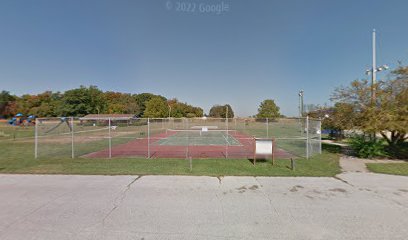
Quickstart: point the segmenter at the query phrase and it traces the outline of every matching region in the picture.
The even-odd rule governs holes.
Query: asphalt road
[[[6,240],[107,239],[281,239],[408,239],[408,177],[386,175],[367,173],[345,173],[336,178],[286,177],[226,177],[222,178],[208,177],[173,176],[75,176],[53,175],[0,175],[0,239]]]

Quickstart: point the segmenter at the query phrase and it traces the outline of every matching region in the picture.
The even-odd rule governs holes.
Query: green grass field
[[[368,169],[373,172],[377,173],[390,174],[395,175],[399,175],[408,176],[408,162],[404,162],[406,163],[370,163],[366,164]]]
[[[189,161],[182,159],[160,159],[126,158],[100,159],[70,158],[71,144],[70,136],[67,132],[67,126],[63,125],[54,131],[63,135],[52,135],[53,131],[47,138],[41,138],[39,145],[39,159],[34,159],[34,127],[15,127],[5,124],[0,124],[0,173],[77,174],[101,174],[105,175],[128,174],[198,175],[219,176],[229,175],[250,176],[333,176],[340,172],[337,153],[326,151],[321,155],[315,156],[308,160],[300,158],[296,160],[296,168],[293,172],[289,167],[291,163],[287,160],[278,159],[273,167],[270,161],[260,161],[254,166],[249,160],[243,159],[193,159],[193,170],[190,172]],[[75,131],[79,131],[75,136],[75,156],[79,156],[108,148],[107,133],[103,126],[75,126]],[[146,125],[118,127],[113,133],[112,145],[124,144],[136,137],[146,137]],[[241,131],[260,137],[265,137],[264,123],[255,122],[248,125]],[[280,141],[280,148],[292,148],[300,153],[304,152],[304,142],[296,140]],[[294,135],[299,133],[298,129],[292,126],[280,128],[275,127],[281,131],[281,137],[285,134]],[[149,134],[159,134],[165,132],[164,124],[154,123]],[[222,141],[223,146],[227,140],[221,135],[216,135],[214,139],[205,139],[212,142],[216,140]],[[52,125],[45,125],[44,130],[40,128],[40,136],[48,129],[52,128]],[[231,145],[238,144],[236,139],[230,138]],[[179,144],[177,140],[185,138],[181,137],[173,139]],[[196,138],[203,142],[203,138]]]
[[[36,160],[33,156],[34,150],[34,146],[33,142],[24,142],[9,140],[2,140],[0,143],[0,173],[48,174],[91,174],[112,175],[131,174],[138,175],[142,174],[182,175],[197,175],[220,176],[230,175],[243,176],[333,176],[340,172],[338,161],[338,155],[333,153],[325,152],[308,160],[304,159],[300,159],[296,160],[296,168],[293,172],[289,167],[291,163],[287,160],[276,159],[276,163],[273,167],[270,161],[259,162],[254,166],[249,160],[243,159],[193,159],[193,170],[190,171],[188,161],[183,159],[147,159],[125,158],[103,159],[93,159],[58,157],[58,155],[50,155]]]

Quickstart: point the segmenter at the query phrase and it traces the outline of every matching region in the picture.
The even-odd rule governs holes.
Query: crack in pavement
[[[354,185],[345,180],[341,178],[337,175],[333,177],[333,178],[342,182],[350,186],[355,187]]]
[[[144,176],[142,174],[131,181],[121,193],[120,195],[115,198],[112,209],[108,212],[102,220],[102,226],[106,225],[105,224],[106,219],[109,218],[112,213],[118,208],[125,198],[126,196],[126,194],[130,189],[133,183],[134,183]]]
[[[225,229],[225,219],[224,208],[220,197],[216,192],[215,195],[219,202],[221,210],[222,218],[222,222]],[[219,184],[218,188],[221,189],[222,182],[222,178],[221,176],[217,176],[218,182],[219,180]]]
[[[218,179],[220,186],[222,184],[222,180],[223,176],[217,176],[217,180]]]
[[[271,210],[272,208],[278,217],[279,215],[279,214],[276,208],[273,206],[272,201],[266,193],[262,190],[261,191],[262,185],[258,180],[257,177],[254,177],[255,181],[259,184],[260,187],[258,188],[260,192],[264,195],[265,198],[269,200],[269,206]]]

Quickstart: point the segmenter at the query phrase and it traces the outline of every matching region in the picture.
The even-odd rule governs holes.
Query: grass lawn
[[[131,174],[132,175],[152,175],[156,174],[167,175],[196,175],[219,176],[233,175],[240,176],[333,176],[340,173],[338,161],[338,154],[327,151],[310,159],[296,159],[296,169],[293,171],[289,169],[290,161],[287,160],[277,159],[273,167],[270,161],[258,161],[255,167],[248,159],[193,159],[193,170],[190,172],[189,163],[186,159],[149,159],[139,158],[90,159],[80,158],[73,159],[54,156],[44,157],[36,160],[33,156],[34,146],[33,142],[24,142],[8,140],[4,140],[0,142],[0,173],[17,173],[40,174],[90,174],[113,175]]]
[[[366,164],[368,169],[373,172],[378,173],[390,174],[395,175],[399,175],[408,176],[408,162],[404,163],[370,163]]]

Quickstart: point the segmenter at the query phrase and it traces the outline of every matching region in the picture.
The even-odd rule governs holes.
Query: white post
[[[376,82],[376,33],[375,29],[373,29],[372,38],[372,55],[373,53],[372,60],[372,85],[371,83],[372,89],[372,99],[373,103],[374,103],[376,96],[375,86]]]
[[[108,136],[109,142],[109,158],[113,157],[112,156],[112,149],[111,134],[111,118],[109,118],[109,138]]]
[[[186,120],[187,137],[187,148],[186,157],[187,159],[190,155],[189,148],[190,142],[189,133],[188,129],[189,131],[189,121],[188,123],[189,119],[188,118],[184,118],[185,122]]]
[[[147,125],[148,129],[147,128],[148,139],[147,143],[148,147],[147,145],[148,149],[147,157],[149,160],[150,156],[150,120],[148,117],[147,121]]]
[[[39,158],[38,157],[38,126],[39,122],[37,118],[35,121],[35,159]]]
[[[267,134],[267,138],[269,138],[269,120],[270,119],[266,118],[266,122]]]
[[[74,119],[75,118],[71,117],[71,158],[73,159],[75,157],[74,148]]]
[[[307,116],[306,119],[306,158],[309,159],[309,116]]]
[[[321,137],[322,133],[321,124],[321,118],[319,118],[318,130],[320,131],[319,138],[319,154],[323,153],[322,152],[322,144]]]
[[[226,130],[227,135],[226,138],[227,139],[226,144],[226,153],[225,158],[228,158],[228,143],[229,133],[228,129],[229,131],[228,120],[228,106],[226,106],[226,128],[227,132]]]

